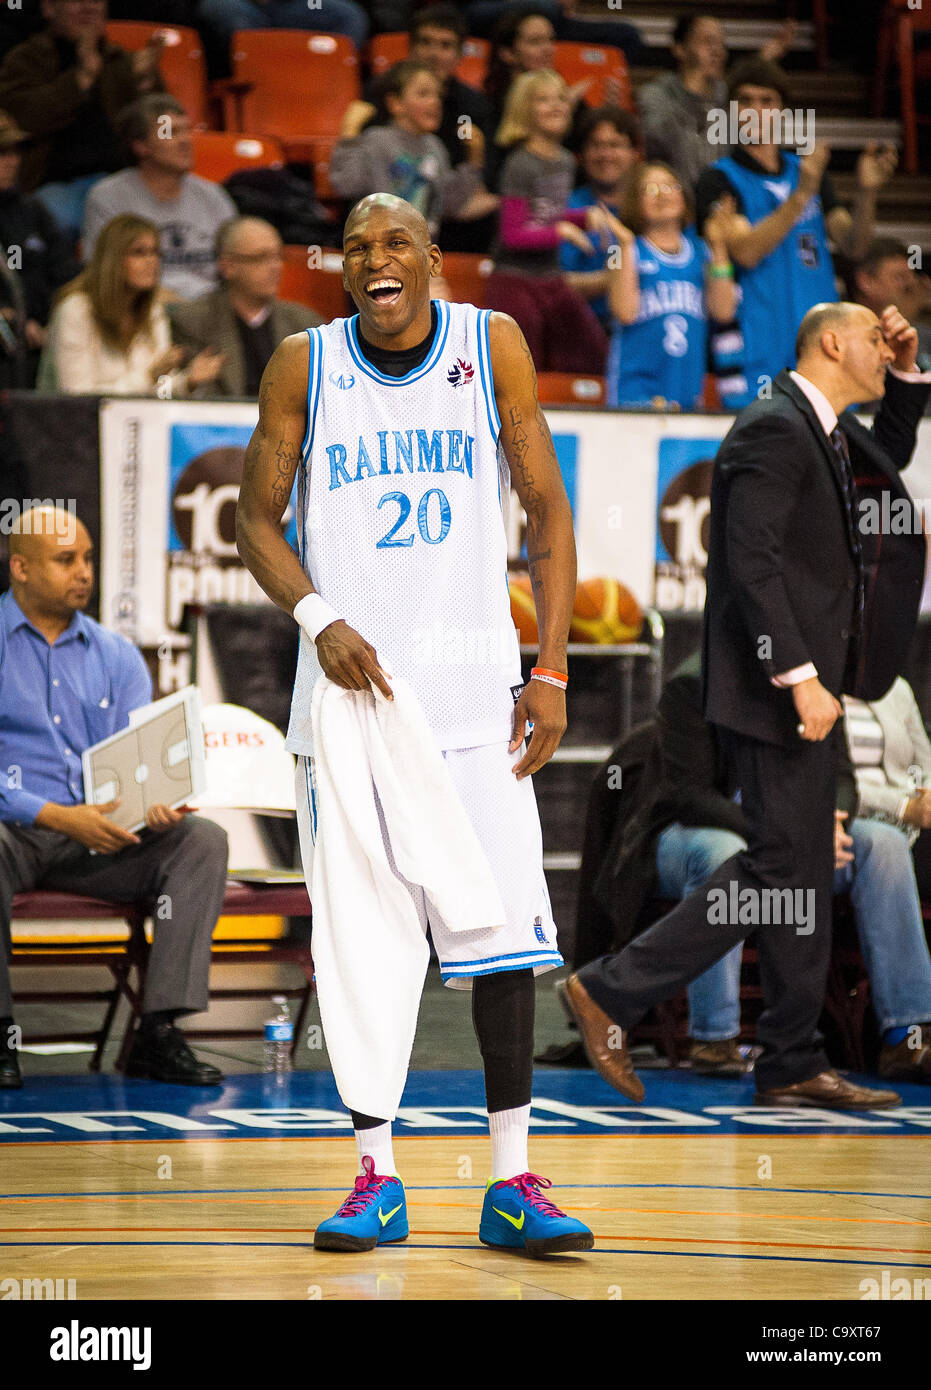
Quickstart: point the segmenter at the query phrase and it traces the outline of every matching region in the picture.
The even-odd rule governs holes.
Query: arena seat
[[[197,31],[190,27],[163,25],[139,21],[111,21],[106,24],[106,36],[112,42],[131,52],[144,48],[154,33],[160,33],[166,38],[160,59],[160,70],[167,90],[184,104],[193,124],[200,129],[208,128],[208,85],[202,41]]]
[[[461,82],[479,89],[482,88],[486,76],[491,47],[490,42],[484,39],[469,37],[464,42],[462,54],[455,73]]]
[[[874,82],[873,113],[877,116],[882,114],[890,62],[898,67],[901,117],[903,130],[903,169],[910,174],[918,174],[918,125],[931,123],[925,102],[916,106],[916,79],[923,80],[925,93],[931,80],[931,48],[915,46],[915,34],[928,35],[931,31],[931,9],[918,7],[906,0],[886,0],[880,22],[877,62]]]
[[[338,138],[343,115],[350,102],[360,97],[359,66],[355,47],[349,39],[339,35],[296,30],[250,30],[235,32],[231,47],[232,78],[242,90],[235,119],[227,112],[226,126],[273,136],[282,143],[289,158],[313,158],[314,147],[320,141],[332,143]]]
[[[141,1011],[146,960],[145,913],[138,904],[110,902],[88,896],[42,890],[15,895],[12,907],[12,967],[71,969],[88,965],[109,969],[115,981],[109,990],[63,990],[54,988],[13,992],[17,1004],[98,1001],[107,1002],[103,1021],[97,1030],[24,1035],[29,1042],[90,1041],[96,1045],[89,1067],[98,1071],[121,997],[127,1001],[132,1019],[123,1038],[117,1065],[122,1067],[131,1043],[134,1023]],[[301,1000],[295,1024],[293,1050],[301,1033],[313,985],[314,972],[310,946],[281,939],[281,916],[310,916],[310,903],[304,883],[265,887],[230,881],[227,885],[222,914],[214,934],[210,964],[296,964],[304,972],[304,983],[297,987],[255,984],[243,989],[213,988],[209,991],[212,1000],[268,999],[280,994]],[[252,1028],[222,1029],[202,1028],[188,1031],[187,1036],[223,1038],[260,1036],[260,1030]],[[244,936],[228,918],[253,918]],[[73,923],[94,923],[93,927],[75,929]],[[130,974],[135,970],[137,983],[133,986]],[[112,928],[99,924],[113,921]]]
[[[625,56],[619,48],[566,41],[556,41],[554,45],[554,68],[570,86],[584,80],[588,83],[582,98],[592,107],[614,103],[631,112],[635,110]],[[610,95],[612,85],[617,87],[617,96],[611,101]]]
[[[320,267],[308,265],[308,248],[301,245],[285,245],[284,251],[285,258],[279,297],[309,305],[327,321],[355,313],[354,307],[342,284],[342,251],[337,248],[320,248]]]
[[[480,308],[487,307],[487,281],[493,269],[493,263],[488,257],[477,253],[451,252],[443,256],[443,273],[451,290],[451,297],[454,302],[471,303]]]
[[[284,162],[284,153],[279,142],[272,137],[262,137],[231,132],[195,131],[193,137],[194,161],[193,173],[221,184],[233,173],[243,169],[281,167]]]
[[[566,405],[603,407],[605,402],[605,381],[603,376],[555,372],[539,372],[537,376],[539,402],[544,405]]]
[[[379,76],[395,63],[406,58],[409,52],[409,35],[405,30],[377,34],[370,39],[368,47],[368,62],[373,76]]]

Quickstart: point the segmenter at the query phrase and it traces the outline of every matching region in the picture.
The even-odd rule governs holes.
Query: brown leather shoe
[[[715,1076],[744,1076],[752,1069],[752,1061],[745,1057],[734,1039],[705,1041],[692,1040],[690,1046],[689,1059],[692,1071],[698,1074]]]
[[[593,1001],[576,974],[572,974],[557,989],[563,1002],[577,1023],[585,1050],[591,1064],[606,1082],[636,1104],[642,1103],[645,1095],[644,1086],[635,1073],[623,1033],[617,1024]]]
[[[914,1033],[895,1046],[885,1045],[881,1048],[878,1064],[879,1075],[885,1078],[906,1081],[931,1083],[931,1024],[925,1023],[917,1031],[917,1038]]]
[[[901,1097],[895,1092],[867,1088],[850,1082],[831,1068],[809,1080],[769,1090],[757,1090],[753,1103],[763,1106],[807,1106],[832,1109],[866,1109],[891,1108],[901,1104]]]

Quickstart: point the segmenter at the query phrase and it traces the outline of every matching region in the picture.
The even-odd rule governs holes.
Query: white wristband
[[[315,643],[322,630],[334,622],[341,620],[339,614],[316,593],[309,593],[297,602],[293,610],[293,616],[303,630]]]

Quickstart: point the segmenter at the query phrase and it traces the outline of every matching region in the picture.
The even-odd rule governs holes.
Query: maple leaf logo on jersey
[[[447,374],[447,380],[451,385],[456,386],[467,384],[471,381],[474,375],[474,370],[473,366],[462,359],[456,359],[455,363],[449,370]]]

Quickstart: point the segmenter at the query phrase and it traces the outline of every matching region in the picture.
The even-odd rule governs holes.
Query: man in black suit
[[[861,305],[819,304],[807,313],[797,334],[797,371],[780,373],[770,397],[745,408],[718,450],[712,486],[703,655],[704,714],[718,729],[741,792],[749,848],[728,861],[706,884],[622,951],[591,962],[566,981],[566,994],[592,1062],[604,1077],[633,1099],[642,1094],[622,1036],[653,1005],[677,992],[757,927],[765,1009],[758,1023],[757,1103],[870,1109],[900,1103],[897,1094],[855,1086],[830,1068],[817,1031],[830,952],[835,790],[841,693],[879,699],[902,669],[917,617],[924,572],[925,545],[920,519],[898,475],[910,460],[931,377],[915,373],[917,334],[891,305],[880,318]],[[885,515],[910,515],[912,533],[903,535],[901,520],[880,537],[861,526],[855,478],[890,495]],[[860,426],[847,407],[883,396],[872,432]]]

